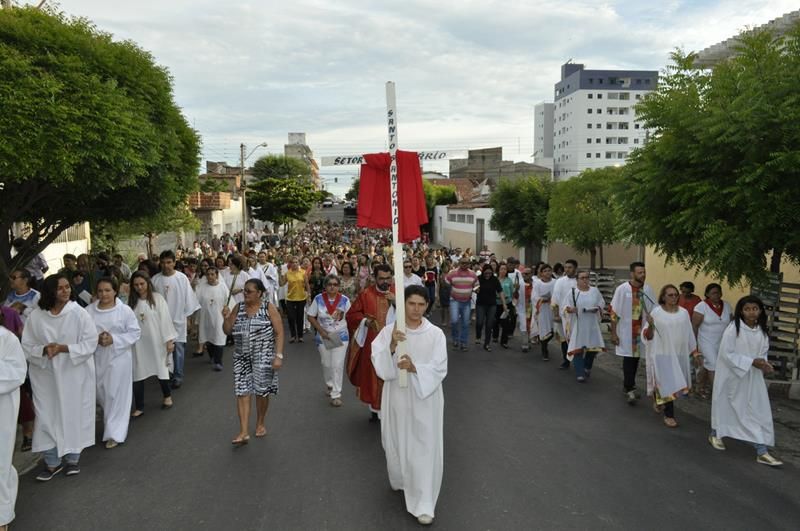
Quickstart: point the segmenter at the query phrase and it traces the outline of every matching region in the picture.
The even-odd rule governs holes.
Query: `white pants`
[[[320,354],[324,380],[326,385],[331,389],[331,398],[341,398],[344,367],[347,345],[345,344],[339,347],[329,350],[321,343],[318,348]]]

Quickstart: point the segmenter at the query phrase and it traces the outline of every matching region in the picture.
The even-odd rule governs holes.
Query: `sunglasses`
[[[328,286],[339,287],[340,284],[336,282],[331,282],[326,285]]]

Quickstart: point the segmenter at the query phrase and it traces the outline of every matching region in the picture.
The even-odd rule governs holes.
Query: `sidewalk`
[[[800,467],[800,402],[796,400],[791,400],[783,396],[771,396],[770,400],[772,408],[775,436],[775,455],[785,462]],[[679,399],[675,402],[676,412],[676,418],[680,421],[680,414],[688,414],[708,423],[710,431],[711,400],[692,396]],[[618,378],[620,385],[617,391],[621,390],[622,372],[620,358],[612,353],[604,353],[596,358],[594,368],[599,369],[614,375]],[[651,401],[645,394],[647,388],[646,383],[646,362],[642,358],[637,375],[637,387],[643,395],[638,407],[650,407]],[[621,392],[619,400],[623,400]],[[557,358],[561,359],[559,351]]]

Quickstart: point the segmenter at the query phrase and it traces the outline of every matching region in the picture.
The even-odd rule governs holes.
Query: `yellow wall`
[[[605,268],[628,268],[630,263],[640,259],[640,248],[636,246],[627,247],[622,244],[604,245],[604,264]],[[588,253],[580,253],[574,250],[570,245],[559,242],[551,242],[547,248],[547,262],[552,265],[559,262],[563,264],[568,259],[574,259],[578,261],[580,268],[590,268],[590,257]],[[600,268],[600,258],[598,252],[597,261],[597,267]]]
[[[705,287],[708,283],[715,282],[721,284],[723,291],[723,298],[733,306],[741,297],[750,293],[750,286],[734,287],[711,276],[700,273],[696,273],[689,271],[679,264],[666,264],[663,256],[656,253],[653,248],[649,247],[645,249],[645,262],[647,269],[647,281],[657,293],[666,282],[677,285],[686,280],[694,282],[696,294],[702,297]],[[784,261],[781,268],[786,282],[800,283],[800,270],[795,266]]]
[[[474,232],[468,232],[445,229],[443,233],[442,241],[449,242],[452,248],[460,247],[462,251],[468,248],[472,250],[474,255],[478,254],[481,249],[475,249],[476,237]],[[507,258],[510,256],[519,256],[519,250],[514,244],[506,242],[498,242],[485,239],[485,243],[491,252],[495,253],[498,258]]]

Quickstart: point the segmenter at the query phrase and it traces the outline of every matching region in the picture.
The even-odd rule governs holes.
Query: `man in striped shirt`
[[[458,263],[459,267],[451,271],[446,275],[445,280],[451,287],[450,304],[450,315],[451,335],[454,347],[466,352],[469,331],[472,293],[477,283],[477,275],[470,268],[469,258],[461,256]]]

